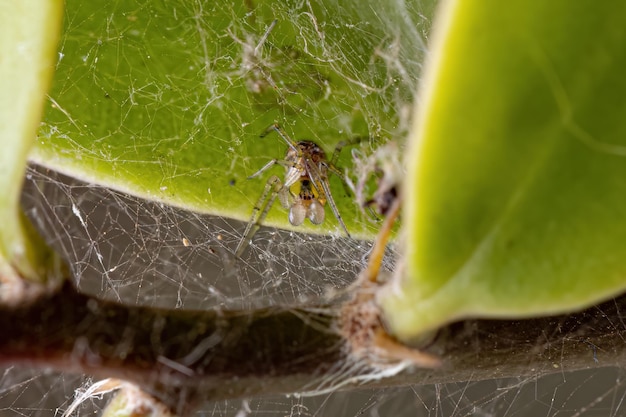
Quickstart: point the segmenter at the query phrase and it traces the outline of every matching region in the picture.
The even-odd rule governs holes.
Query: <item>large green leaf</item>
[[[40,144],[31,157],[34,161],[72,175],[158,201],[198,211],[247,220],[269,174],[283,175],[281,167],[251,181],[245,179],[274,158],[282,159],[287,147],[275,133],[260,140],[259,135],[276,121],[295,139],[315,139],[329,154],[340,141],[368,135],[372,144],[402,132],[400,111],[410,105],[419,71],[423,47],[421,36],[428,21],[421,16],[425,9],[420,5],[405,6],[390,1],[382,8],[377,2],[323,3],[248,2],[142,1],[91,2],[72,0],[67,2],[65,32],[49,105],[40,134]],[[332,178],[330,186],[349,229],[358,235],[368,229],[353,199],[347,198],[338,178]],[[302,226],[311,231],[328,232],[340,228],[328,209],[325,227]],[[277,208],[269,214],[267,224],[288,226],[285,212]],[[350,151],[344,151],[339,164],[341,169],[351,165]]]
[[[6,1],[0,3],[0,213],[2,224],[0,228],[0,290],[4,289],[3,284],[9,281],[15,282],[22,278],[40,282],[48,278],[51,254],[37,237],[21,213],[19,203],[26,165],[27,154],[33,145],[41,117],[45,95],[51,80],[62,16],[62,1],[41,2],[24,0],[16,2]]]
[[[413,138],[404,222],[408,231],[405,275],[380,297],[391,330],[404,341],[445,323],[464,317],[520,317],[542,315],[579,309],[626,289],[626,76],[626,2],[516,0],[506,1],[463,0],[446,2],[438,17],[431,59],[426,70],[420,110]]]

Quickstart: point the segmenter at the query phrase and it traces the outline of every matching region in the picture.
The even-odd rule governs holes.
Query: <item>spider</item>
[[[307,217],[312,224],[321,224],[325,217],[325,203],[329,203],[336,218],[348,237],[350,236],[330,191],[328,176],[330,172],[340,177],[345,185],[347,180],[335,164],[341,149],[347,144],[343,142],[338,144],[329,163],[324,151],[314,142],[305,140],[294,142],[278,124],[273,124],[260,136],[263,138],[274,130],[289,146],[284,159],[273,159],[255,173],[247,178],[251,179],[257,177],[275,165],[282,165],[286,170],[283,182],[274,174],[267,180],[264,190],[255,206],[242,238],[235,251],[235,255],[239,257],[260,227],[277,197],[284,208],[289,210],[288,218],[290,223],[295,226],[301,225]]]
[[[355,162],[356,170],[359,173],[356,185],[354,188],[356,199],[362,209],[375,210],[379,215],[386,216],[391,209],[395,200],[400,198],[401,183],[404,176],[403,165],[401,159],[402,151],[397,142],[391,141],[380,147],[372,154],[368,156],[364,156],[357,150],[352,150],[353,158]],[[377,182],[376,189],[373,195],[368,195],[367,184],[372,176],[377,177]],[[369,217],[377,218],[375,215]]]

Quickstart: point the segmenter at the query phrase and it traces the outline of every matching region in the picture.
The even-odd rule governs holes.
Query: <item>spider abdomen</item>
[[[307,176],[302,176],[300,180],[292,185],[289,190],[294,199],[294,203],[291,205],[289,213],[289,220],[292,225],[301,225],[306,217],[314,224],[320,224],[324,221],[325,215],[324,206],[326,200],[319,198],[319,193],[313,184]]]

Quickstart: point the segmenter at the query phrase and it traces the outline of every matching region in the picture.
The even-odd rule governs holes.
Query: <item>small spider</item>
[[[235,251],[237,258],[241,255],[264,220],[277,197],[284,208],[289,210],[289,222],[295,226],[301,225],[307,217],[314,224],[321,224],[325,217],[325,203],[329,202],[334,215],[349,238],[350,236],[332,196],[329,185],[329,171],[338,176],[346,183],[345,177],[335,165],[341,149],[347,143],[341,142],[337,146],[329,163],[324,152],[315,142],[303,140],[296,142],[290,138],[278,124],[273,124],[260,137],[264,137],[272,131],[276,131],[289,147],[283,160],[273,159],[247,179],[255,178],[277,164],[285,167],[286,172],[284,182],[274,174],[268,179],[263,192],[254,208],[244,234]]]
[[[402,151],[396,142],[390,141],[376,150],[373,154],[366,156],[354,149],[352,153],[358,175],[356,186],[354,188],[356,199],[362,209],[367,208],[371,210],[373,208],[379,215],[386,216],[391,209],[395,200],[400,198],[401,182],[405,175],[401,159]],[[368,183],[371,177],[376,178],[376,188],[372,196],[368,192]]]

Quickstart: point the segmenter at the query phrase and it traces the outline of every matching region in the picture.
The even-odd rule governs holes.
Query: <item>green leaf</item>
[[[222,2],[218,4],[177,0],[169,2],[136,1],[91,2],[68,0],[61,54],[39,143],[31,158],[36,162],[74,176],[154,200],[200,212],[247,220],[271,173],[282,176],[285,169],[279,166],[253,180],[246,179],[273,158],[283,159],[287,146],[275,133],[260,140],[259,136],[268,126],[277,121],[293,139],[314,139],[330,154],[339,141],[371,136],[372,145],[402,132],[401,111],[411,104],[422,57],[421,33],[429,22],[422,17],[424,7],[398,5],[390,0],[384,10],[375,2],[285,4],[281,2]],[[369,229],[352,198],[347,197],[339,179],[333,176],[330,187],[349,230],[358,235]],[[328,209],[323,227],[310,225],[297,228],[326,233],[341,230]],[[276,206],[268,215],[267,224],[289,228],[285,211]],[[351,165],[350,150],[344,151],[338,165],[342,169]]]
[[[435,31],[432,58],[427,65],[420,111],[412,139],[405,220],[408,233],[405,275],[380,297],[391,331],[406,341],[448,322],[467,317],[511,318],[544,315],[579,309],[623,291],[626,286],[626,81],[626,3],[617,2],[517,0],[507,1],[464,0],[444,2]]]
[[[41,117],[46,92],[50,83],[56,57],[56,48],[61,25],[63,1],[25,1],[5,1],[0,3],[0,142],[0,218],[2,222],[0,229],[0,284],[18,281],[22,278],[39,282],[46,280],[51,254],[36,235],[20,211],[19,202],[26,166],[27,154],[35,140]]]

